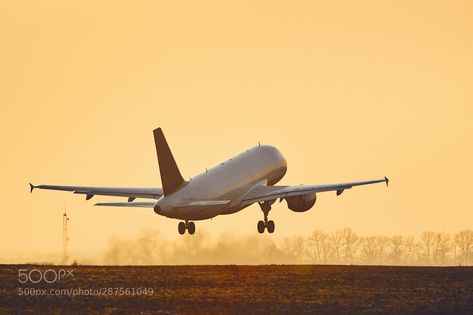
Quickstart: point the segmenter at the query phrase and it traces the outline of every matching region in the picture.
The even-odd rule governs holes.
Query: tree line
[[[291,254],[299,263],[322,264],[357,264],[380,265],[473,265],[473,230],[464,230],[454,234],[449,234],[444,232],[426,231],[417,236],[408,236],[398,235],[389,237],[384,235],[370,236],[358,236],[350,227],[345,229],[329,233],[318,230],[314,231],[309,237],[295,237],[285,238],[282,244],[282,249]]]

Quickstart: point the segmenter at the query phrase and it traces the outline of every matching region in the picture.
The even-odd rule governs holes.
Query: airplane
[[[262,234],[266,229],[269,234],[275,232],[275,224],[273,220],[269,220],[268,216],[272,206],[277,199],[281,202],[285,200],[289,209],[295,212],[305,212],[313,207],[318,193],[334,191],[338,197],[347,189],[354,187],[384,182],[387,187],[390,180],[386,177],[374,180],[322,185],[301,185],[291,186],[275,185],[285,176],[287,169],[286,160],[278,149],[269,145],[259,145],[251,148],[187,180],[183,178],[161,128],[157,128],[153,131],[161,180],[163,188],[127,188],[39,185],[29,184],[31,193],[35,189],[43,189],[63,191],[70,191],[76,194],[86,195],[86,201],[97,195],[120,197],[128,197],[127,202],[98,202],[94,206],[153,208],[156,214],[169,218],[181,220],[178,224],[178,234],[185,234],[186,230],[192,235],[196,229],[194,221],[210,219],[219,215],[226,215],[235,213],[257,202],[263,213],[263,220],[259,220],[257,224],[257,231]],[[133,202],[137,198],[153,199],[151,202]]]

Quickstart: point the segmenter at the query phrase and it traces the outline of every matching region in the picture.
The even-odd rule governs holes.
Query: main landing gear
[[[258,221],[257,225],[257,229],[260,234],[264,233],[265,227],[269,233],[273,233],[275,229],[275,225],[273,220],[268,220],[268,216],[269,212],[271,209],[271,204],[275,201],[271,202],[265,201],[266,202],[259,203],[260,207],[263,212],[264,216],[264,221]]]
[[[179,234],[183,235],[185,233],[186,229],[190,235],[192,235],[194,234],[196,229],[195,227],[195,223],[191,221],[192,222],[188,222],[187,220],[184,222],[179,222],[178,226],[178,230]]]

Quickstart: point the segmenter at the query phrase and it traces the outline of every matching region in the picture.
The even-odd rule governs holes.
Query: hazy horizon
[[[473,229],[464,230],[452,235],[444,232],[426,231],[419,235],[360,235],[349,228],[328,232],[315,229],[309,237],[298,235],[281,239],[265,234],[238,236],[228,232],[215,238],[208,230],[199,231],[194,235],[185,235],[177,240],[165,236],[158,230],[144,230],[134,237],[127,239],[115,235],[109,238],[107,245],[100,250],[88,251],[68,250],[65,257],[63,251],[47,252],[29,252],[15,251],[3,252],[0,258],[0,264],[109,265],[195,265],[230,264],[247,265],[270,264],[319,264],[342,265],[381,265],[404,266],[453,266],[473,264]]]

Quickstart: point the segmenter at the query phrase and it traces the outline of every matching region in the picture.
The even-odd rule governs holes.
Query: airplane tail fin
[[[154,135],[155,142],[160,173],[162,184],[163,192],[164,196],[168,195],[174,192],[180,188],[185,182],[180,172],[166,140],[161,128],[158,128],[153,131]]]

